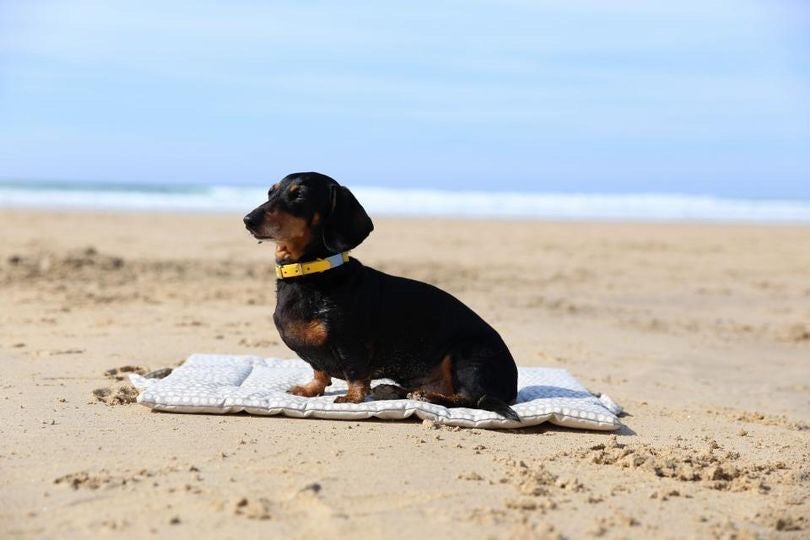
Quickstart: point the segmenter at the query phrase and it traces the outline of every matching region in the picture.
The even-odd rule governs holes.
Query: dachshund
[[[267,200],[243,218],[246,228],[258,241],[271,240],[276,244],[277,303],[273,318],[283,342],[314,368],[313,380],[287,390],[296,396],[321,396],[335,377],[347,381],[348,392],[334,399],[336,403],[361,403],[370,395],[384,399],[410,398],[451,407],[473,407],[492,411],[510,420],[521,421],[511,406],[517,395],[517,369],[511,353],[496,330],[454,296],[428,283],[382,273],[347,255],[373,231],[373,223],[354,195],[332,178],[316,172],[291,173],[270,188]],[[397,384],[370,388],[371,379],[390,378]]]

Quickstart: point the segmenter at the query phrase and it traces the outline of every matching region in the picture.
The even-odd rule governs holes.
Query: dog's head
[[[292,173],[270,188],[267,201],[246,215],[243,220],[249,232],[257,239],[275,241],[277,245],[276,257],[279,262],[297,262],[307,257],[321,257],[349,250],[360,244],[373,230],[373,223],[363,208],[350,191],[328,176],[313,172]]]

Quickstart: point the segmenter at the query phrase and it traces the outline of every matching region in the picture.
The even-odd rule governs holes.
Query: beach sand
[[[511,431],[439,428],[418,422],[297,420],[288,418],[154,413],[134,403],[121,372],[177,366],[191,352],[291,356],[273,327],[274,281],[271,244],[259,245],[244,232],[239,215],[161,215],[2,210],[0,254],[0,537],[8,538],[170,535],[175,538],[291,537],[411,538],[700,537],[808,537],[810,527],[810,227],[377,219],[375,233],[352,254],[363,262],[389,272],[431,282],[458,296],[498,329],[520,365],[567,368],[591,390],[604,392],[626,407],[625,428],[615,433],[579,431],[551,426]]]

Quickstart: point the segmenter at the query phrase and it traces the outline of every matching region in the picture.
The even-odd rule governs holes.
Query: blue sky
[[[319,170],[353,185],[549,191],[706,193],[742,197],[810,197],[810,7],[802,1],[722,2],[497,2],[150,2],[0,1],[0,177],[134,182],[264,183],[296,170]]]

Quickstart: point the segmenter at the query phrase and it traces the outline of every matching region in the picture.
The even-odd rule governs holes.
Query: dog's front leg
[[[348,390],[346,395],[339,396],[335,399],[334,403],[360,403],[364,401],[370,390],[370,379],[368,378],[360,379],[348,380]]]
[[[360,338],[354,338],[352,344],[338,344],[332,350],[335,364],[342,367],[343,378],[349,386],[346,395],[339,396],[335,399],[335,403],[362,403],[370,391],[371,372],[369,367],[370,361],[368,350],[356,344],[366,342]]]
[[[323,395],[326,387],[332,384],[331,377],[325,372],[317,370],[314,370],[313,380],[303,385],[297,385],[290,388],[287,392],[294,395],[305,397],[314,397]]]

